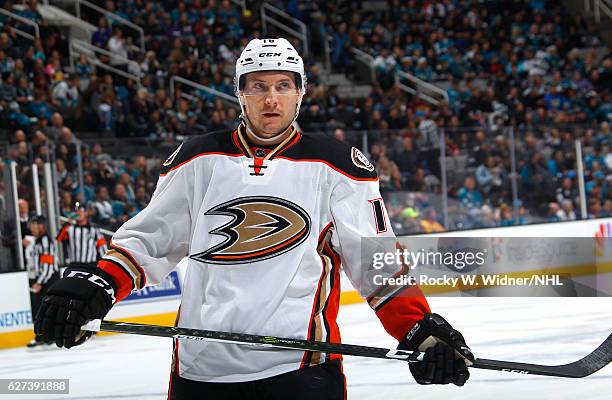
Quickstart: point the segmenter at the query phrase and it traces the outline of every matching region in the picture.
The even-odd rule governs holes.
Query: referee
[[[75,223],[68,222],[63,225],[57,237],[57,241],[63,245],[65,255],[67,255],[66,260],[66,267],[70,267],[73,264],[95,268],[97,260],[103,256],[107,249],[107,245],[106,240],[98,227],[89,223],[88,209],[76,201],[75,212],[69,216],[70,221],[75,221]]]
[[[58,265],[55,244],[52,238],[47,234],[46,219],[43,215],[33,216],[30,220],[29,227],[32,234],[36,239],[33,248],[32,255],[35,273],[33,278],[30,281],[30,295],[32,316],[35,316],[40,306],[48,287],[58,279]],[[26,345],[29,349],[45,344],[34,339]]]

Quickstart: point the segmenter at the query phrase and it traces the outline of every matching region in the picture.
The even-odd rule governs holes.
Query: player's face
[[[293,73],[282,71],[264,71],[251,73],[246,76],[245,85],[240,94],[243,102],[248,119],[255,134],[265,138],[270,138],[280,133],[291,124],[295,115],[297,103],[301,94],[296,85]]]

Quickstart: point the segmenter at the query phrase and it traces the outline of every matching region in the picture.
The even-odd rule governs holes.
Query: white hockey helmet
[[[281,38],[276,39],[252,39],[247,45],[236,62],[236,69],[234,82],[235,86],[235,93],[239,100],[243,118],[246,116],[244,105],[240,98],[239,93],[244,83],[243,77],[248,73],[262,71],[286,71],[293,72],[300,77],[296,82],[301,92],[296,105],[296,112],[293,120],[297,119],[303,95],[306,90],[306,79],[303,60],[293,46],[287,39]]]

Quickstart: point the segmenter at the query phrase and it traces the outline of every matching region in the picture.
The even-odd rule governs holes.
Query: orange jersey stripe
[[[118,266],[112,262],[103,259],[98,262],[98,268],[102,269],[113,277],[114,282],[117,286],[117,291],[116,296],[117,302],[128,296],[131,292],[134,287],[132,279],[124,269]]]
[[[329,328],[328,334],[330,343],[341,343],[341,337],[339,328],[337,322],[337,318],[339,310],[341,286],[340,285],[340,269],[341,263],[340,256],[333,250],[328,241],[324,248],[324,253],[332,259],[332,264],[333,284],[325,308],[324,317],[328,324]],[[335,354],[331,354],[330,359],[334,359],[338,358],[342,359],[342,355]]]
[[[413,327],[415,323],[423,318],[426,313],[431,313],[429,306],[423,294],[418,286],[409,286],[389,300],[376,311],[377,316],[388,333],[399,341],[403,339],[408,331]]]
[[[319,305],[320,301],[319,297],[320,295],[322,284],[326,274],[325,266],[325,262],[323,258],[321,258],[322,266],[322,271],[317,286],[317,290],[315,294],[308,329],[307,340],[315,340],[312,334],[312,328],[315,321],[315,315]],[[310,356],[313,352],[306,351],[301,361],[300,368],[307,367],[310,362]]]
[[[114,244],[111,239],[110,247],[115,249],[116,250],[121,252],[124,256],[128,258],[133,265],[135,267],[140,271],[142,279],[142,281],[140,284],[140,288],[144,288],[146,285],[146,277],[144,269],[140,266],[132,255],[125,249],[121,247]]]

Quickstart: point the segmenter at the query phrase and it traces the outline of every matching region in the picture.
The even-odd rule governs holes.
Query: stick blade
[[[580,375],[575,377],[584,377],[590,375],[595,372],[598,371],[607,365],[612,361],[612,334],[610,334],[606,340],[596,349],[588,355],[578,361],[562,366],[576,371]]]
[[[606,340],[592,352],[581,359],[574,362],[562,365],[550,366],[534,364],[501,361],[484,359],[477,359],[472,367],[525,374],[575,378],[582,378],[590,375],[598,371],[607,365],[612,361],[612,334],[610,334]]]

